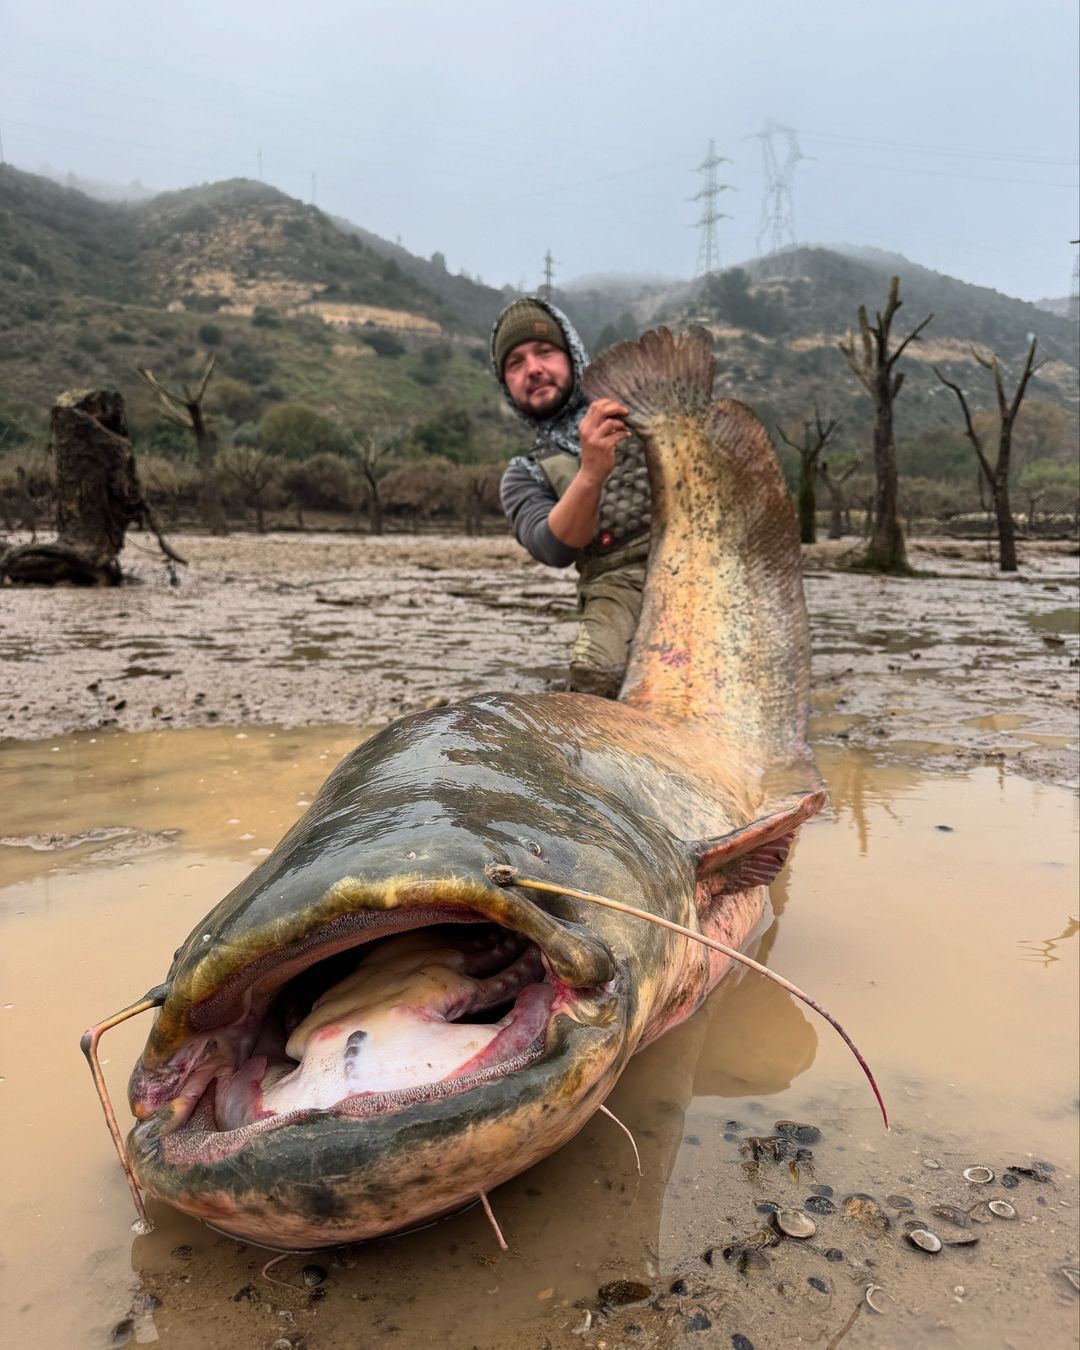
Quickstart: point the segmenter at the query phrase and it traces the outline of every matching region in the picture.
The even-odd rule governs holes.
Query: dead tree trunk
[[[198,387],[195,391],[185,384],[179,394],[163,386],[147,368],[137,367],[137,373],[158,396],[168,420],[192,432],[196,443],[201,475],[201,513],[205,524],[212,535],[223,536],[229,533],[218,476],[214,438],[209,428],[203,405],[206,389],[215,365],[215,358],[210,356]]]
[[[997,460],[992,466],[985,452],[981,438],[975,429],[967,402],[960,386],[950,381],[935,367],[935,373],[941,382],[956,394],[965,419],[966,435],[974,447],[983,476],[990,490],[997,526],[999,545],[999,569],[1004,572],[1018,571],[1014,520],[1011,509],[1009,489],[1012,431],[1029,381],[1037,368],[1034,361],[1038,341],[1032,338],[1023,372],[1011,402],[1006,397],[999,361],[995,353],[988,360],[973,349],[973,355],[978,363],[992,372],[999,416]]]
[[[852,370],[874,400],[875,418],[873,441],[875,476],[875,491],[872,534],[861,565],[874,570],[891,573],[908,573],[904,537],[898,520],[896,455],[893,425],[893,405],[904,380],[904,372],[894,373],[894,367],[908,344],[915,340],[934,316],[929,314],[890,354],[889,347],[891,322],[902,303],[898,297],[899,277],[891,278],[885,311],[876,315],[877,325],[869,325],[865,306],[860,306],[858,313],[862,351],[857,355],[854,335],[850,331],[839,347]]]
[[[842,490],[843,484],[857,471],[862,461],[856,458],[837,475],[831,474],[828,463],[823,460],[818,467],[819,474],[829,494],[830,502],[830,521],[828,537],[832,539],[840,539],[846,533],[851,533],[850,508],[846,495]]]
[[[801,543],[812,544],[816,542],[816,499],[815,482],[820,454],[838,426],[840,420],[835,418],[824,424],[815,401],[813,410],[814,420],[804,419],[801,445],[790,439],[778,424],[777,430],[782,439],[799,454],[799,478],[797,492],[797,504]]]
[[[32,543],[8,551],[0,561],[0,578],[18,583],[100,585],[116,585],[122,580],[118,559],[129,525],[144,524],[155,531],[163,551],[172,561],[185,562],[163,540],[139,482],[121,394],[110,390],[93,391],[77,390],[62,394],[52,410],[51,443],[56,460],[57,538],[53,543]]]

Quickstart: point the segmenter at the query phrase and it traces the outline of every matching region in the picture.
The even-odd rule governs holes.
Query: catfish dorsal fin
[[[590,398],[610,398],[625,405],[629,411],[627,422],[634,431],[644,432],[655,418],[666,415],[705,416],[711,406],[715,366],[711,334],[701,326],[692,326],[673,336],[666,327],[648,331],[638,342],[621,342],[600,354],[589,366],[583,378],[584,389]]]
[[[821,809],[827,799],[825,791],[816,791],[800,798],[794,805],[761,817],[742,828],[719,837],[697,841],[693,847],[699,881],[704,881],[714,896],[722,891],[736,891],[770,883],[782,868],[798,827]]]

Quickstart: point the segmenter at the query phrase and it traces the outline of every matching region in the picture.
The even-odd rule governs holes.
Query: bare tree
[[[851,533],[850,507],[847,494],[842,487],[862,466],[862,458],[856,457],[835,472],[826,461],[821,461],[818,466],[818,472],[830,498],[830,523],[828,537],[832,539],[839,539],[846,533]]]
[[[476,535],[481,533],[483,517],[486,513],[499,509],[499,486],[501,479],[501,466],[486,464],[455,465],[452,480],[454,496],[461,514],[465,534]]]
[[[916,339],[934,316],[929,314],[891,353],[889,349],[891,323],[902,303],[898,298],[899,278],[895,275],[891,280],[884,314],[878,311],[876,326],[869,323],[865,306],[860,306],[858,311],[861,351],[857,352],[855,336],[850,329],[845,340],[838,344],[852,370],[874,400],[875,409],[873,441],[875,480],[873,528],[862,565],[881,572],[903,573],[908,571],[904,540],[898,517],[896,453],[893,425],[893,405],[903,383],[904,372],[893,372],[896,363],[908,345]]]
[[[383,505],[380,490],[380,481],[385,460],[397,449],[401,438],[397,436],[390,436],[381,431],[370,429],[363,432],[345,429],[358,468],[367,486],[367,504],[370,534],[381,535],[383,531]]]
[[[257,533],[265,534],[265,518],[264,509],[272,490],[280,480],[281,474],[280,460],[268,450],[246,445],[234,445],[227,449],[220,458],[220,468],[237,483],[254,508]]]
[[[993,352],[988,359],[973,348],[972,353],[978,363],[992,372],[998,409],[998,441],[996,461],[992,466],[985,451],[982,438],[975,428],[967,401],[960,385],[950,381],[935,367],[935,373],[941,382],[956,394],[965,420],[966,434],[974,447],[983,476],[990,491],[997,524],[999,547],[999,569],[1005,573],[1018,570],[1014,525],[1009,494],[1013,428],[1028,384],[1037,367],[1035,363],[1037,340],[1033,337],[1021,377],[1011,401],[1007,398],[998,357]]]
[[[179,394],[163,386],[147,368],[137,367],[137,373],[157,395],[168,420],[192,432],[196,442],[202,479],[201,494],[201,512],[205,523],[211,534],[220,536],[229,533],[217,473],[215,442],[203,406],[207,386],[214,369],[216,357],[210,355],[197,389],[184,384]]]
[[[802,442],[798,443],[789,438],[778,423],[777,430],[782,439],[799,454],[799,477],[797,493],[797,501],[801,543],[811,544],[816,541],[816,498],[815,483],[819,458],[824,448],[840,424],[840,419],[834,418],[824,424],[815,400],[813,407],[813,423],[808,417],[803,421]]]

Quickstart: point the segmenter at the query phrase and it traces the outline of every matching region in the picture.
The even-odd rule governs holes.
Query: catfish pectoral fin
[[[828,797],[824,790],[805,794],[793,807],[764,816],[737,830],[724,835],[694,842],[692,852],[697,864],[698,879],[706,881],[711,894],[770,884],[782,868],[798,827],[822,809]]]

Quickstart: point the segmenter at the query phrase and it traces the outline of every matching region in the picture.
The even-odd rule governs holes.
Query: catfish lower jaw
[[[390,1114],[424,1101],[465,1092],[512,1073],[544,1055],[556,1017],[599,1028],[617,1019],[613,958],[605,945],[586,929],[562,923],[527,901],[514,906],[521,928],[501,928],[482,914],[455,911],[445,905],[389,911],[381,934],[367,926],[368,941],[342,951],[335,933],[325,961],[317,944],[308,945],[308,967],[299,973],[287,956],[279,985],[263,966],[258,983],[224,1000],[245,1009],[233,1023],[193,1034],[161,1067],[138,1065],[132,1081],[132,1110],[143,1123],[136,1131],[145,1145],[184,1130],[189,1118],[202,1143],[191,1152],[192,1137],[184,1140],[177,1153],[194,1162],[207,1145],[215,1156],[236,1151],[258,1135],[325,1111],[352,1117]],[[580,988],[561,977],[568,969],[576,975],[599,973],[610,977]],[[530,940],[525,928],[541,936],[542,945]]]

